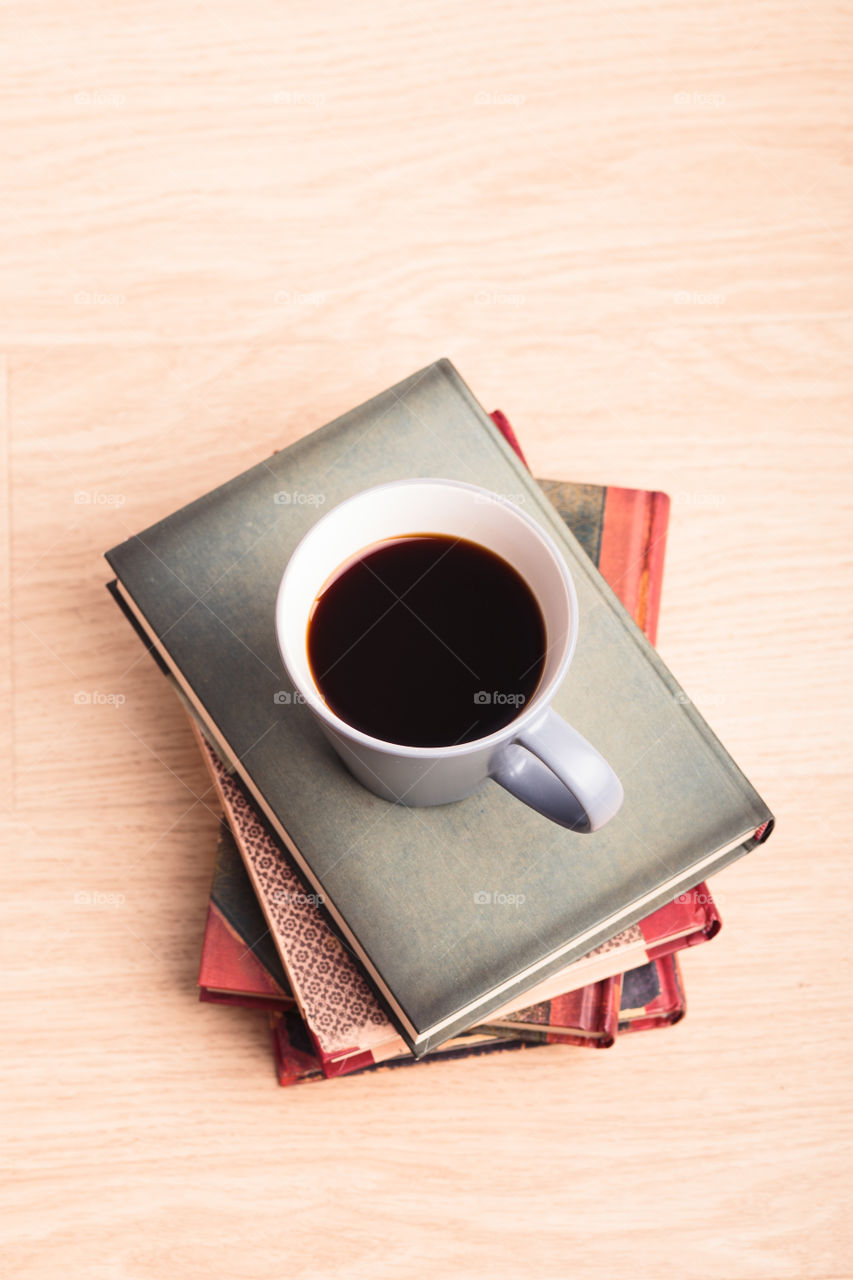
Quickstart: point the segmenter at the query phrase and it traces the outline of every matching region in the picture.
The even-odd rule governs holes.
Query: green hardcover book
[[[317,893],[385,1001],[407,1042],[418,1056],[449,1039],[755,846],[770,833],[773,817],[492,423],[449,361],[440,360],[106,553],[125,603]],[[418,475],[474,482],[498,493],[517,495],[562,549],[575,581],[580,607],[579,638],[573,664],[553,706],[601,751],[622,779],[626,797],[619,815],[593,836],[567,831],[535,813],[491,783],[461,803],[415,811],[377,799],[347,773],[304,706],[292,696],[278,655],[273,618],[279,581],[292,550],[321,512],[371,485]]]

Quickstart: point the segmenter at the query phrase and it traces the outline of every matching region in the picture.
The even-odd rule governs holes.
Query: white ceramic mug
[[[355,495],[321,517],[298,544],[284,572],[276,602],[276,629],[279,648],[287,673],[348,769],[366,788],[389,801],[411,806],[440,805],[467,797],[489,778],[553,821],[577,831],[597,831],[617,813],[623,800],[622,784],[602,756],[549,706],[571,663],[578,634],[578,606],[574,585],[557,545],[538,523],[512,503],[477,486],[444,479],[414,479],[382,485]],[[532,698],[510,723],[485,737],[453,746],[419,747],[389,743],[361,732],[336,715],[325,702],[312,675],[307,648],[308,623],[314,601],[340,565],[373,544],[414,532],[426,532],[464,538],[489,548],[513,566],[532,590],[545,620],[547,648],[543,672]]]

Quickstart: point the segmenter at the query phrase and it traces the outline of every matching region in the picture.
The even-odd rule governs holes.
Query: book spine
[[[659,617],[663,570],[670,505],[670,500],[666,493],[611,487],[607,487],[598,568],[621,601],[651,642],[655,643]]]
[[[615,1041],[618,1030],[618,1021],[621,997],[622,975],[618,974],[608,979],[602,984],[604,988],[602,995],[602,1008],[600,1021],[601,1035],[600,1047],[605,1048],[611,1047]]]
[[[291,987],[296,1006],[304,1021],[316,1054],[324,1072],[332,1072],[335,1059],[324,1051],[309,1018],[304,1002],[298,979],[289,966],[286,949],[281,946],[278,929],[275,919],[270,913],[270,906],[257,875],[257,871],[253,859],[247,855],[240,831],[229,797],[224,789],[223,776],[217,768],[212,750],[208,745],[195,718],[190,718],[190,726],[212,781],[220,807],[236,839],[256,895],[265,915],[267,924],[276,942],[285,972]],[[353,1057],[359,1047],[353,1044]],[[342,1050],[340,1054],[348,1060],[346,1051]],[[239,786],[238,782],[234,778],[234,785]]]
[[[496,409],[489,415],[496,426],[507,442],[513,449],[523,464],[529,469],[529,465],[514,431],[506,415],[501,410]]]
[[[570,1031],[551,1030],[547,1037],[547,1043],[570,1045],[600,1049],[610,1048],[614,1044],[617,1032],[621,992],[621,974],[583,987],[578,1031],[574,1033]]]
[[[199,1000],[204,1003],[223,1005],[273,1012],[288,1012],[296,1009],[295,1001],[287,998],[273,998],[247,993],[238,993],[212,990],[202,986],[199,990]]]

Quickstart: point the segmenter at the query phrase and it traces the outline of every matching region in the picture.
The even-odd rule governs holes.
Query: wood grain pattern
[[[4,456],[10,556],[1,656],[12,713],[5,753],[4,1120],[11,1169],[2,1239],[4,1273],[30,1277],[367,1276],[678,1275],[691,1280],[851,1276],[849,930],[851,487],[851,13],[832,3],[538,3],[270,6],[256,0],[75,6],[5,4],[4,179],[0,194]],[[714,879],[725,929],[683,961],[690,1011],[680,1026],[597,1054],[547,1048],[517,1059],[462,1062],[279,1092],[262,1017],[198,1004],[194,986],[217,828],[214,801],[181,711],[105,593],[102,549],[443,353],[451,356],[486,406],[510,413],[535,474],[668,490],[673,499],[659,642],[665,658],[779,817],[769,846]]]

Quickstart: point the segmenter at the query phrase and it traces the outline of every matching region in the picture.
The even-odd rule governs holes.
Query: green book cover
[[[448,360],[440,360],[113,549],[107,555],[127,604],[284,842],[370,975],[415,1053],[425,1053],[750,849],[772,824],[771,813],[703,720]],[[490,783],[459,804],[417,810],[391,805],[368,792],[348,774],[304,706],[290,696],[275,639],[274,604],[281,575],[296,544],[323,511],[369,486],[418,475],[464,480],[516,498],[561,546],[574,579],[580,606],[579,638],[572,666],[553,706],[601,751],[622,780],[626,797],[619,815],[593,836],[564,831]]]

